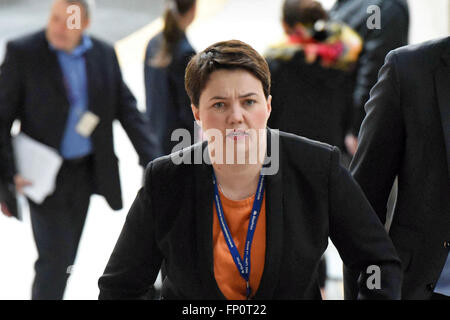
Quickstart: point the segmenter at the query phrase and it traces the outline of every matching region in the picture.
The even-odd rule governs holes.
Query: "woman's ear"
[[[199,108],[194,105],[195,104],[191,104],[191,107],[194,118],[199,126],[200,126],[200,123],[199,122],[201,121],[200,116]]]
[[[269,95],[267,101],[267,110],[269,115],[270,115],[272,108],[271,104],[272,102],[272,97],[273,96]]]

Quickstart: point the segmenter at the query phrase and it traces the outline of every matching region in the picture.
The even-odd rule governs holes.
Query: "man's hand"
[[[5,203],[1,203],[0,206],[1,204],[1,211],[4,215],[8,217],[12,217],[12,215],[7,207]]]
[[[31,186],[32,184],[31,182],[25,179],[21,176],[19,175],[15,175],[14,177],[14,181],[16,190],[18,193],[23,194],[23,188],[27,186]]]
[[[345,145],[347,149],[347,150],[351,156],[354,156],[357,150],[358,144],[358,138],[352,134],[348,134],[345,138]]]

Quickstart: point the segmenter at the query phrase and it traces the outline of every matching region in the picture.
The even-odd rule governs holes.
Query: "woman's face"
[[[232,150],[238,154],[243,151],[248,157],[249,147],[260,146],[263,142],[265,146],[265,131],[267,123],[271,110],[271,96],[266,100],[261,81],[251,73],[243,69],[229,70],[220,69],[211,73],[208,81],[200,96],[198,107],[192,106],[193,113],[195,118],[200,124],[210,143],[213,135],[216,143],[222,143],[223,149],[227,154]],[[217,138],[220,131],[219,139]],[[257,136],[261,136],[260,140]]]

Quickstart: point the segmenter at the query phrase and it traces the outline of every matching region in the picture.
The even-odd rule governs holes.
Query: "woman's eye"
[[[244,102],[246,106],[251,106],[255,104],[256,102],[255,100],[249,99],[250,100],[245,100],[245,102]]]
[[[219,103],[215,103],[213,106],[214,108],[219,109],[223,108],[225,105],[223,102],[217,102]]]

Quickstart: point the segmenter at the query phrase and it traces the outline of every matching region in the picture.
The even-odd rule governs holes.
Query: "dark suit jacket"
[[[156,136],[163,149],[163,155],[171,154],[172,150],[179,142],[175,142],[171,141],[171,135],[174,130],[180,128],[187,129],[190,133],[192,138],[194,138],[194,119],[190,105],[190,100],[185,90],[184,80],[185,70],[190,59],[195,53],[195,52],[185,35],[178,41],[174,48],[171,63],[166,67],[155,67],[150,64],[151,59],[155,57],[159,52],[162,46],[163,38],[161,32],[149,41],[146,52],[144,72],[145,77],[146,99],[147,115],[149,119],[150,129]],[[195,141],[191,141],[187,146],[191,145]]]
[[[330,14],[332,19],[344,22],[359,33],[364,42],[363,47],[354,76],[353,107],[352,131],[357,136],[364,116],[364,105],[369,98],[369,94],[370,90],[376,82],[379,70],[383,64],[386,54],[392,50],[405,45],[408,43],[409,20],[409,10],[406,0],[338,0],[331,10]],[[380,9],[380,29],[369,29],[367,26],[367,21],[374,13],[368,13],[367,10],[371,5],[377,5]]]
[[[339,151],[335,148],[287,133],[280,133],[279,140],[280,164],[278,172],[274,175],[267,176],[266,185],[266,255],[263,275],[255,299],[321,299],[315,275],[319,261],[327,246],[329,235],[339,251],[344,263],[362,271],[360,285],[361,298],[398,298],[401,280],[400,263],[392,244],[387,234],[357,185],[346,170],[339,165]],[[167,299],[225,299],[214,278],[212,237],[213,205],[212,165],[204,164],[181,164],[176,166],[169,156],[154,160],[147,169],[144,189],[140,190],[128,216],[121,234],[103,275],[99,281],[100,299],[135,299],[141,297],[155,280],[164,258],[167,276],[163,283],[162,294]],[[381,290],[369,290],[366,286],[366,267],[373,264],[381,267]],[[190,159],[206,147],[204,143],[195,145],[183,152],[184,159]]]
[[[450,185],[449,176],[450,154],[450,38],[446,38],[395,50],[388,55],[385,64],[381,70],[378,82],[372,90],[370,99],[366,106],[367,115],[361,128],[359,148],[351,165],[352,173],[361,186],[383,224],[386,220],[386,205],[394,179],[398,174],[398,195],[393,219],[390,230],[390,235],[402,261],[404,276],[402,297],[406,299],[425,299],[431,296],[433,286],[436,282],[444,265],[449,249],[444,246],[445,241],[450,240]]]
[[[16,119],[21,120],[21,130],[32,138],[59,151],[70,106],[68,101],[61,70],[56,54],[50,49],[43,30],[8,43],[5,60],[1,68],[0,81],[0,123],[5,124],[8,137],[6,151],[9,161],[5,164],[9,177],[17,172],[14,165],[9,134],[12,122]],[[113,142],[113,120],[118,119],[126,131],[139,155],[141,165],[145,165],[159,154],[155,139],[150,136],[145,118],[136,108],[136,100],[123,81],[119,65],[113,47],[92,37],[93,47],[85,54],[88,83],[89,110],[101,118],[91,137],[93,145],[96,192],[105,196],[112,209],[121,209],[122,203],[117,158],[114,153]]]
[[[346,99],[346,89],[350,81],[349,72],[323,67],[318,63],[311,64],[306,62],[303,52],[299,51],[290,59],[274,58],[268,59],[272,80],[271,93],[273,97],[271,115],[268,122],[269,127],[298,135],[339,147],[341,150],[345,150],[344,138],[349,129],[352,108]]]

